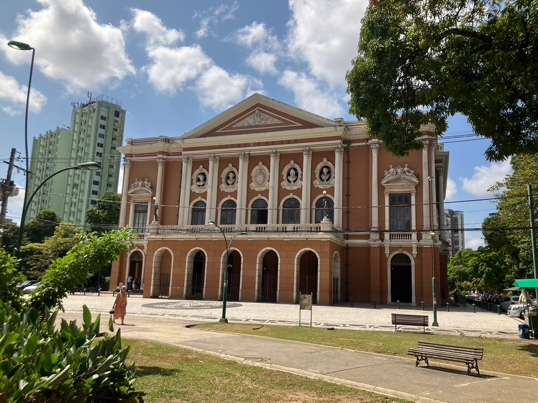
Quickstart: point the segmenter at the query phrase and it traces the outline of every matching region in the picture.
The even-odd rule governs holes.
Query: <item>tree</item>
[[[82,229],[76,227],[71,224],[65,223],[61,223],[55,230],[55,234],[43,243],[34,243],[26,245],[22,248],[22,269],[25,275],[32,279],[39,279],[44,275],[54,261],[65,256],[80,240],[83,234]]]
[[[519,155],[511,159],[512,168],[514,172],[496,185],[491,189],[500,192],[496,194],[497,208],[498,212],[484,221],[483,232],[487,245],[505,255],[505,259],[511,262],[511,277],[516,278],[533,277],[533,262],[530,229],[530,213],[528,199],[528,184],[533,185],[533,189],[538,189],[538,155]]]
[[[114,192],[106,192],[98,201],[96,207],[93,208],[87,211],[86,216],[86,222],[92,225],[91,226],[92,230],[97,231],[106,231],[117,227],[119,222],[121,203],[121,195]]]
[[[18,239],[19,227],[15,224],[5,224],[2,230],[1,236],[2,242],[2,247],[7,251],[13,255],[15,249],[17,245]]]
[[[76,245],[62,258],[54,261],[42,280],[42,286],[32,294],[29,300],[29,305],[35,309],[56,308],[67,294],[74,292],[77,287],[84,285],[91,275],[108,266],[130,248],[132,242],[138,235],[130,230],[117,230],[100,235],[96,233],[89,233],[83,234]]]
[[[346,76],[350,97],[350,111],[360,119],[366,119],[370,135],[381,139],[389,151],[398,156],[403,156],[412,150],[421,149],[424,145],[419,141],[421,124],[434,124],[439,135],[446,130],[448,117],[458,113],[465,115],[477,135],[492,139],[492,144],[485,153],[489,160],[502,160],[509,156],[521,153],[532,154],[538,152],[538,57],[538,3],[534,0],[513,0],[509,1],[489,0],[379,0],[370,5],[364,17],[360,35],[359,52]]]
[[[54,234],[56,227],[60,224],[60,219],[54,211],[50,210],[44,210],[37,214],[36,218],[25,225],[24,234],[27,243],[41,243]]]

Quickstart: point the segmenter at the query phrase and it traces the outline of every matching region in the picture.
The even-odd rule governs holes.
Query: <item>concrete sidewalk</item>
[[[115,326],[122,329],[122,337],[163,342],[251,365],[288,372],[418,402],[469,402],[473,401],[504,402],[515,399],[528,402],[536,401],[538,396],[538,379],[490,372],[481,370],[481,376],[467,376],[467,367],[463,364],[441,366],[432,360],[429,368],[423,365],[415,368],[415,359],[378,355],[294,342],[288,342],[258,337],[231,335],[200,331],[188,325],[217,320],[220,316],[219,302],[202,301],[151,300],[133,297],[129,301],[125,326]],[[497,332],[499,337],[509,337],[517,339],[517,320],[488,312],[475,312],[469,311],[439,313],[440,329],[429,330],[433,332],[444,332],[443,326],[456,328],[458,333],[470,337],[478,333],[492,334]],[[395,331],[390,324],[390,312],[394,311],[393,307],[378,308],[314,307],[313,318],[323,319],[315,323],[338,325],[334,328],[356,328],[360,325],[373,330]],[[291,324],[289,315],[295,312],[295,321],[298,322],[298,305],[229,303],[230,322]],[[108,319],[108,311],[113,302],[109,295],[99,296],[71,296],[64,301],[66,311],[61,317],[80,321],[82,317],[82,305],[86,304],[94,314],[102,313],[103,319]],[[348,318],[353,318],[352,326],[343,326]],[[524,340],[520,343],[538,343],[536,340]],[[308,323],[310,317],[305,315],[302,323]],[[481,324],[489,328],[477,329]],[[255,317],[250,319],[244,317],[248,314]],[[472,320],[473,326],[467,325]]]

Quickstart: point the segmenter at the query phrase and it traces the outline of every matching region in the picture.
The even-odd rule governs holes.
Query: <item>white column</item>
[[[334,227],[341,229],[343,224],[343,192],[344,170],[344,161],[343,163],[344,147],[338,146],[335,150],[335,168],[334,203]]]
[[[275,150],[271,151],[270,172],[270,178],[268,214],[268,224],[278,224],[278,204],[279,176],[279,153]]]
[[[156,187],[155,200],[155,204],[159,206],[160,210],[161,208],[160,214],[162,214],[162,191],[164,179],[164,166],[165,160],[161,158],[159,158],[158,160],[157,158],[158,167],[157,180]]]
[[[246,220],[247,189],[248,179],[248,169],[249,155],[246,153],[240,153],[239,158],[239,172],[237,196],[237,204],[236,225],[245,225],[247,221]]]
[[[385,199],[384,203],[385,207],[385,228],[384,226],[383,230],[384,237],[383,235],[383,240],[388,241],[390,241],[390,216],[389,205],[390,201],[389,198],[390,194],[389,191],[385,190],[384,195],[385,193]]]
[[[444,222],[444,168],[438,168],[437,171],[439,174],[439,181],[437,199],[436,197],[438,209],[435,209],[441,217],[436,217],[436,224],[438,224],[440,231],[440,233],[444,234],[443,232],[445,227]]]
[[[371,184],[372,190],[371,207],[371,211],[372,231],[379,231],[379,144],[374,143],[369,145],[371,149],[372,157],[372,164],[371,171],[372,169]]]
[[[430,189],[430,183],[429,176],[431,175],[428,164],[429,158],[429,141],[425,141],[424,146],[422,152],[422,171],[421,175],[422,181],[422,191],[423,197],[422,202],[423,222],[423,226],[422,230],[429,232],[431,227],[430,222],[430,199],[429,195]],[[415,204],[414,208],[418,207]]]
[[[120,209],[120,216],[119,227],[121,228],[125,227],[127,207],[128,203],[128,194],[130,175],[131,162],[128,159],[124,164],[124,172],[122,190],[122,199]]]
[[[301,224],[310,224],[311,206],[311,167],[312,153],[310,149],[307,148],[303,150],[303,169],[302,167],[303,178],[301,208],[301,215],[300,220]]]
[[[412,229],[411,227],[412,233],[412,240],[417,240],[416,221],[416,190],[412,190],[414,191],[411,194],[411,219]]]
[[[219,160],[218,156],[214,155],[209,155],[209,171],[207,189],[207,204],[206,223],[213,220],[213,221],[217,222],[216,217],[216,205],[218,182],[218,172],[217,174]]]
[[[184,219],[183,214],[185,194],[186,182],[187,161],[187,157],[182,157],[182,167],[181,176],[180,193],[179,197],[178,216],[178,223],[177,223],[180,227],[184,225]]]
[[[182,227],[190,224],[188,220],[190,205],[190,191],[192,171],[192,158],[188,157],[182,157],[182,174],[180,194],[179,208],[178,221],[178,226]]]

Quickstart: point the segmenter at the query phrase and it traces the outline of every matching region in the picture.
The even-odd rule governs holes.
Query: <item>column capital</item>
[[[310,148],[304,148],[303,151],[303,156],[306,157],[311,158],[312,156],[312,152]]]

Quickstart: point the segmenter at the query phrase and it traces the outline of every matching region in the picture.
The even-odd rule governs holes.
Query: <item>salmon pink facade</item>
[[[131,252],[122,256],[112,269],[112,284],[125,283],[130,276],[137,279],[145,297],[220,300],[226,287],[228,301],[298,303],[301,294],[311,294],[314,304],[328,305],[346,302],[433,306],[432,278],[437,277],[439,304],[448,293],[446,249],[441,224],[448,168],[448,155],[438,143],[434,128],[425,126],[421,140],[424,147],[402,159],[392,156],[377,139],[369,137],[364,123],[327,119],[260,95],[255,94],[183,136],[176,138],[165,137],[131,140],[119,150],[125,155],[125,163],[120,227],[131,227],[140,234]]]

